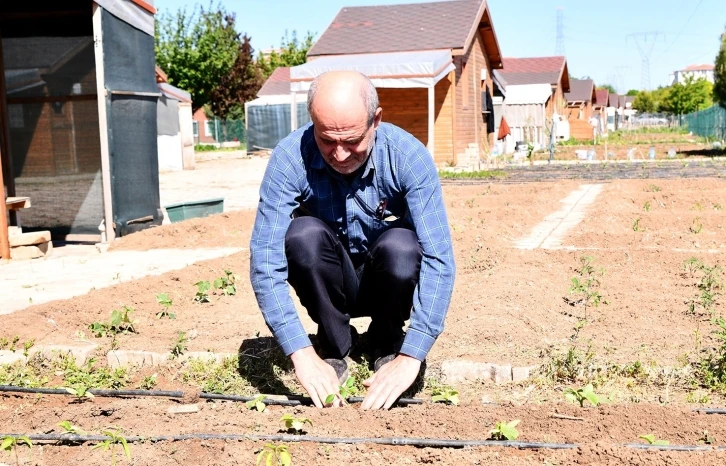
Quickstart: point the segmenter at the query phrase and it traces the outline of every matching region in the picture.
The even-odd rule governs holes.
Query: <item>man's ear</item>
[[[373,125],[374,129],[377,129],[380,124],[382,120],[382,108],[378,107],[375,114],[374,119]]]

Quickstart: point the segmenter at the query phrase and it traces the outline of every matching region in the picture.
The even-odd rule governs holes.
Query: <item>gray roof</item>
[[[590,101],[591,102],[594,90],[594,82],[590,79],[581,80],[577,79],[570,79],[570,92],[565,93],[565,98],[567,102]]]

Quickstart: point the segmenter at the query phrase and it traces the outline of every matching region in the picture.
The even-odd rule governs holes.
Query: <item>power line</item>
[[[641,90],[650,90],[650,59],[656,43],[661,35],[665,39],[665,34],[659,31],[655,31],[653,32],[634,33],[626,36],[626,44],[629,39],[633,38],[641,57]],[[648,47],[647,43],[649,38],[653,39],[649,47]]]
[[[699,1],[692,13],[689,17],[684,25],[671,43],[666,49],[658,58],[659,59],[665,55],[670,49],[678,39],[686,28],[703,2],[703,0],[699,0]]]
[[[564,31],[564,25],[563,8],[558,6],[557,11],[556,39],[555,56],[565,56]]]

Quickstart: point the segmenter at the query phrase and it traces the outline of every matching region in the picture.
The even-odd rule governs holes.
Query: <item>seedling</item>
[[[194,302],[201,303],[206,303],[210,302],[208,291],[210,290],[211,286],[209,281],[200,281],[194,284],[197,286],[197,291],[194,298]]]
[[[129,314],[135,311],[132,307],[124,306],[121,310],[112,310],[110,321],[108,323],[94,322],[88,327],[95,337],[115,336],[124,333],[138,333],[135,328]]]
[[[339,395],[344,404],[346,401],[355,391],[355,381],[353,377],[349,377],[343,384],[339,386],[338,393],[329,394],[325,400],[325,404],[331,404],[335,399],[335,397]]]
[[[703,225],[700,221],[700,217],[696,217],[693,221],[691,226],[689,227],[689,231],[694,234],[698,234],[702,231],[703,227]]]
[[[567,301],[573,305],[579,302],[583,304],[585,309],[583,318],[587,319],[587,311],[588,307],[598,307],[601,303],[608,304],[598,289],[600,285],[600,279],[606,272],[603,268],[596,269],[592,264],[594,259],[588,256],[584,256],[580,258],[581,266],[579,270],[576,269],[580,276],[571,278],[571,285],[568,293],[580,296],[580,300],[575,302]]]
[[[77,435],[81,435],[85,434],[85,431],[80,428],[79,427],[74,425],[69,421],[63,421],[58,424],[64,431],[63,433],[68,434]]]
[[[700,270],[703,264],[697,257],[692,257],[683,262],[683,266],[684,270],[692,277],[695,275],[696,271]]]
[[[701,278],[696,286],[700,293],[694,298],[690,300],[689,307],[689,313],[694,314],[700,309],[713,315],[718,298],[722,295],[723,284],[721,278],[721,274],[722,270],[720,266],[710,266],[698,261],[696,265],[692,265],[696,270],[701,272]]]
[[[455,406],[459,404],[459,396],[458,391],[454,390],[453,388],[444,386],[445,387],[437,387],[432,390],[432,402],[437,403],[441,402],[448,404],[455,405]]]
[[[509,422],[501,421],[497,422],[494,428],[489,431],[490,439],[495,440],[507,440],[512,441],[518,439],[519,433],[516,427],[520,422],[520,420],[514,420]]]
[[[26,436],[6,436],[2,438],[2,442],[0,445],[0,450],[6,451],[9,455],[10,454],[14,453],[16,465],[19,465],[18,446],[25,444],[30,450],[32,453],[32,441]]]
[[[662,446],[669,445],[669,441],[657,439],[654,434],[643,434],[645,435],[640,435],[639,438],[640,439],[644,440],[650,445]]]
[[[157,318],[160,319],[167,317],[170,319],[176,319],[176,314],[169,311],[173,303],[171,299],[167,293],[159,293],[156,297],[158,303],[163,306],[163,310],[156,313]]]
[[[305,424],[309,424],[312,428],[312,421],[307,418],[295,418],[290,414],[286,414],[281,417],[280,422],[284,423],[286,430],[290,431],[294,431],[295,433],[299,433],[303,432],[305,428]]]
[[[225,277],[216,278],[213,284],[215,290],[222,290],[222,294],[226,296],[231,296],[236,294],[236,283],[239,278],[236,274],[229,270],[225,270]]]
[[[651,208],[651,204],[650,201],[646,201],[643,208],[647,212],[649,212]]]
[[[176,358],[182,355],[187,349],[186,343],[188,340],[185,333],[186,332],[178,331],[177,339],[171,348],[170,353],[171,351],[171,358]]]
[[[584,388],[580,388],[576,390],[571,388],[565,389],[564,394],[566,399],[571,402],[578,402],[582,408],[584,405],[585,401],[589,401],[593,406],[598,406],[600,402],[599,396],[594,392],[592,384],[587,384]]]
[[[284,445],[266,444],[261,452],[258,454],[256,464],[258,466],[262,464],[263,458],[265,466],[290,466],[292,463],[292,457],[288,450],[288,446]]]
[[[108,429],[101,432],[109,438],[92,447],[92,449],[101,449],[105,451],[111,451],[112,465],[116,466],[116,453],[117,445],[121,445],[126,456],[130,461],[131,457],[130,450],[126,439],[123,435],[122,429],[113,426]]]
[[[645,191],[650,192],[657,192],[661,191],[661,188],[658,186],[654,184],[650,184],[645,190]]]
[[[155,374],[148,376],[144,377],[140,383],[139,382],[139,387],[140,389],[149,390],[153,389],[157,384],[157,374]]]
[[[637,232],[642,231],[642,228],[640,226],[640,218],[636,218],[636,219],[632,227],[633,231]]]
[[[708,430],[704,430],[700,439],[699,437],[699,442],[701,442],[708,445],[715,443],[715,438],[709,434]]]
[[[73,386],[65,388],[65,391],[72,395],[76,397],[76,401],[80,403],[90,399],[94,398],[94,395],[90,392],[88,386],[81,384],[77,384]]]
[[[256,409],[259,412],[263,412],[266,408],[266,404],[262,401],[266,398],[264,395],[260,395],[252,400],[245,402],[246,407],[250,410]]]

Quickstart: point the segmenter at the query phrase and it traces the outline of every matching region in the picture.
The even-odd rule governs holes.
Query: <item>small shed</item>
[[[567,104],[566,116],[570,125],[570,135],[575,139],[584,140],[593,138],[596,125],[592,122],[593,110],[593,106],[596,99],[596,94],[594,82],[590,79],[570,79],[570,91],[565,93],[565,97]]]
[[[607,111],[609,100],[609,89],[596,89],[596,100],[593,106],[593,115],[598,119],[598,132],[601,134],[606,134],[608,129],[607,124],[607,120],[608,116]]]
[[[165,73],[157,65],[156,70],[156,79],[160,94],[157,106],[157,127],[158,161],[160,171],[177,171],[185,169],[194,169],[195,165],[194,154],[194,141],[192,117],[192,99],[189,93],[169,84]]]
[[[541,84],[515,85],[507,84],[503,110],[504,117],[512,133],[505,138],[505,153],[514,153],[516,143],[521,141],[531,143],[540,148],[545,147],[547,142],[546,124],[547,116],[547,105],[551,98],[552,93],[550,84]]]
[[[54,238],[73,241],[97,241],[105,238],[98,226],[103,225],[106,241],[162,222],[162,213],[159,204],[158,160],[156,131],[158,88],[155,80],[154,47],[154,7],[143,0],[66,0],[62,2],[3,2],[0,8],[0,67],[0,121],[2,172],[7,196],[32,198],[32,208],[9,216],[10,225],[21,225],[24,230],[50,230]],[[0,246],[9,233],[0,227]]]
[[[546,106],[546,117],[551,119],[554,115],[565,116],[566,105],[565,93],[570,92],[570,82],[567,61],[564,56],[553,56],[549,57],[503,58],[503,69],[498,72],[509,85],[549,84],[551,89],[551,96]]]

